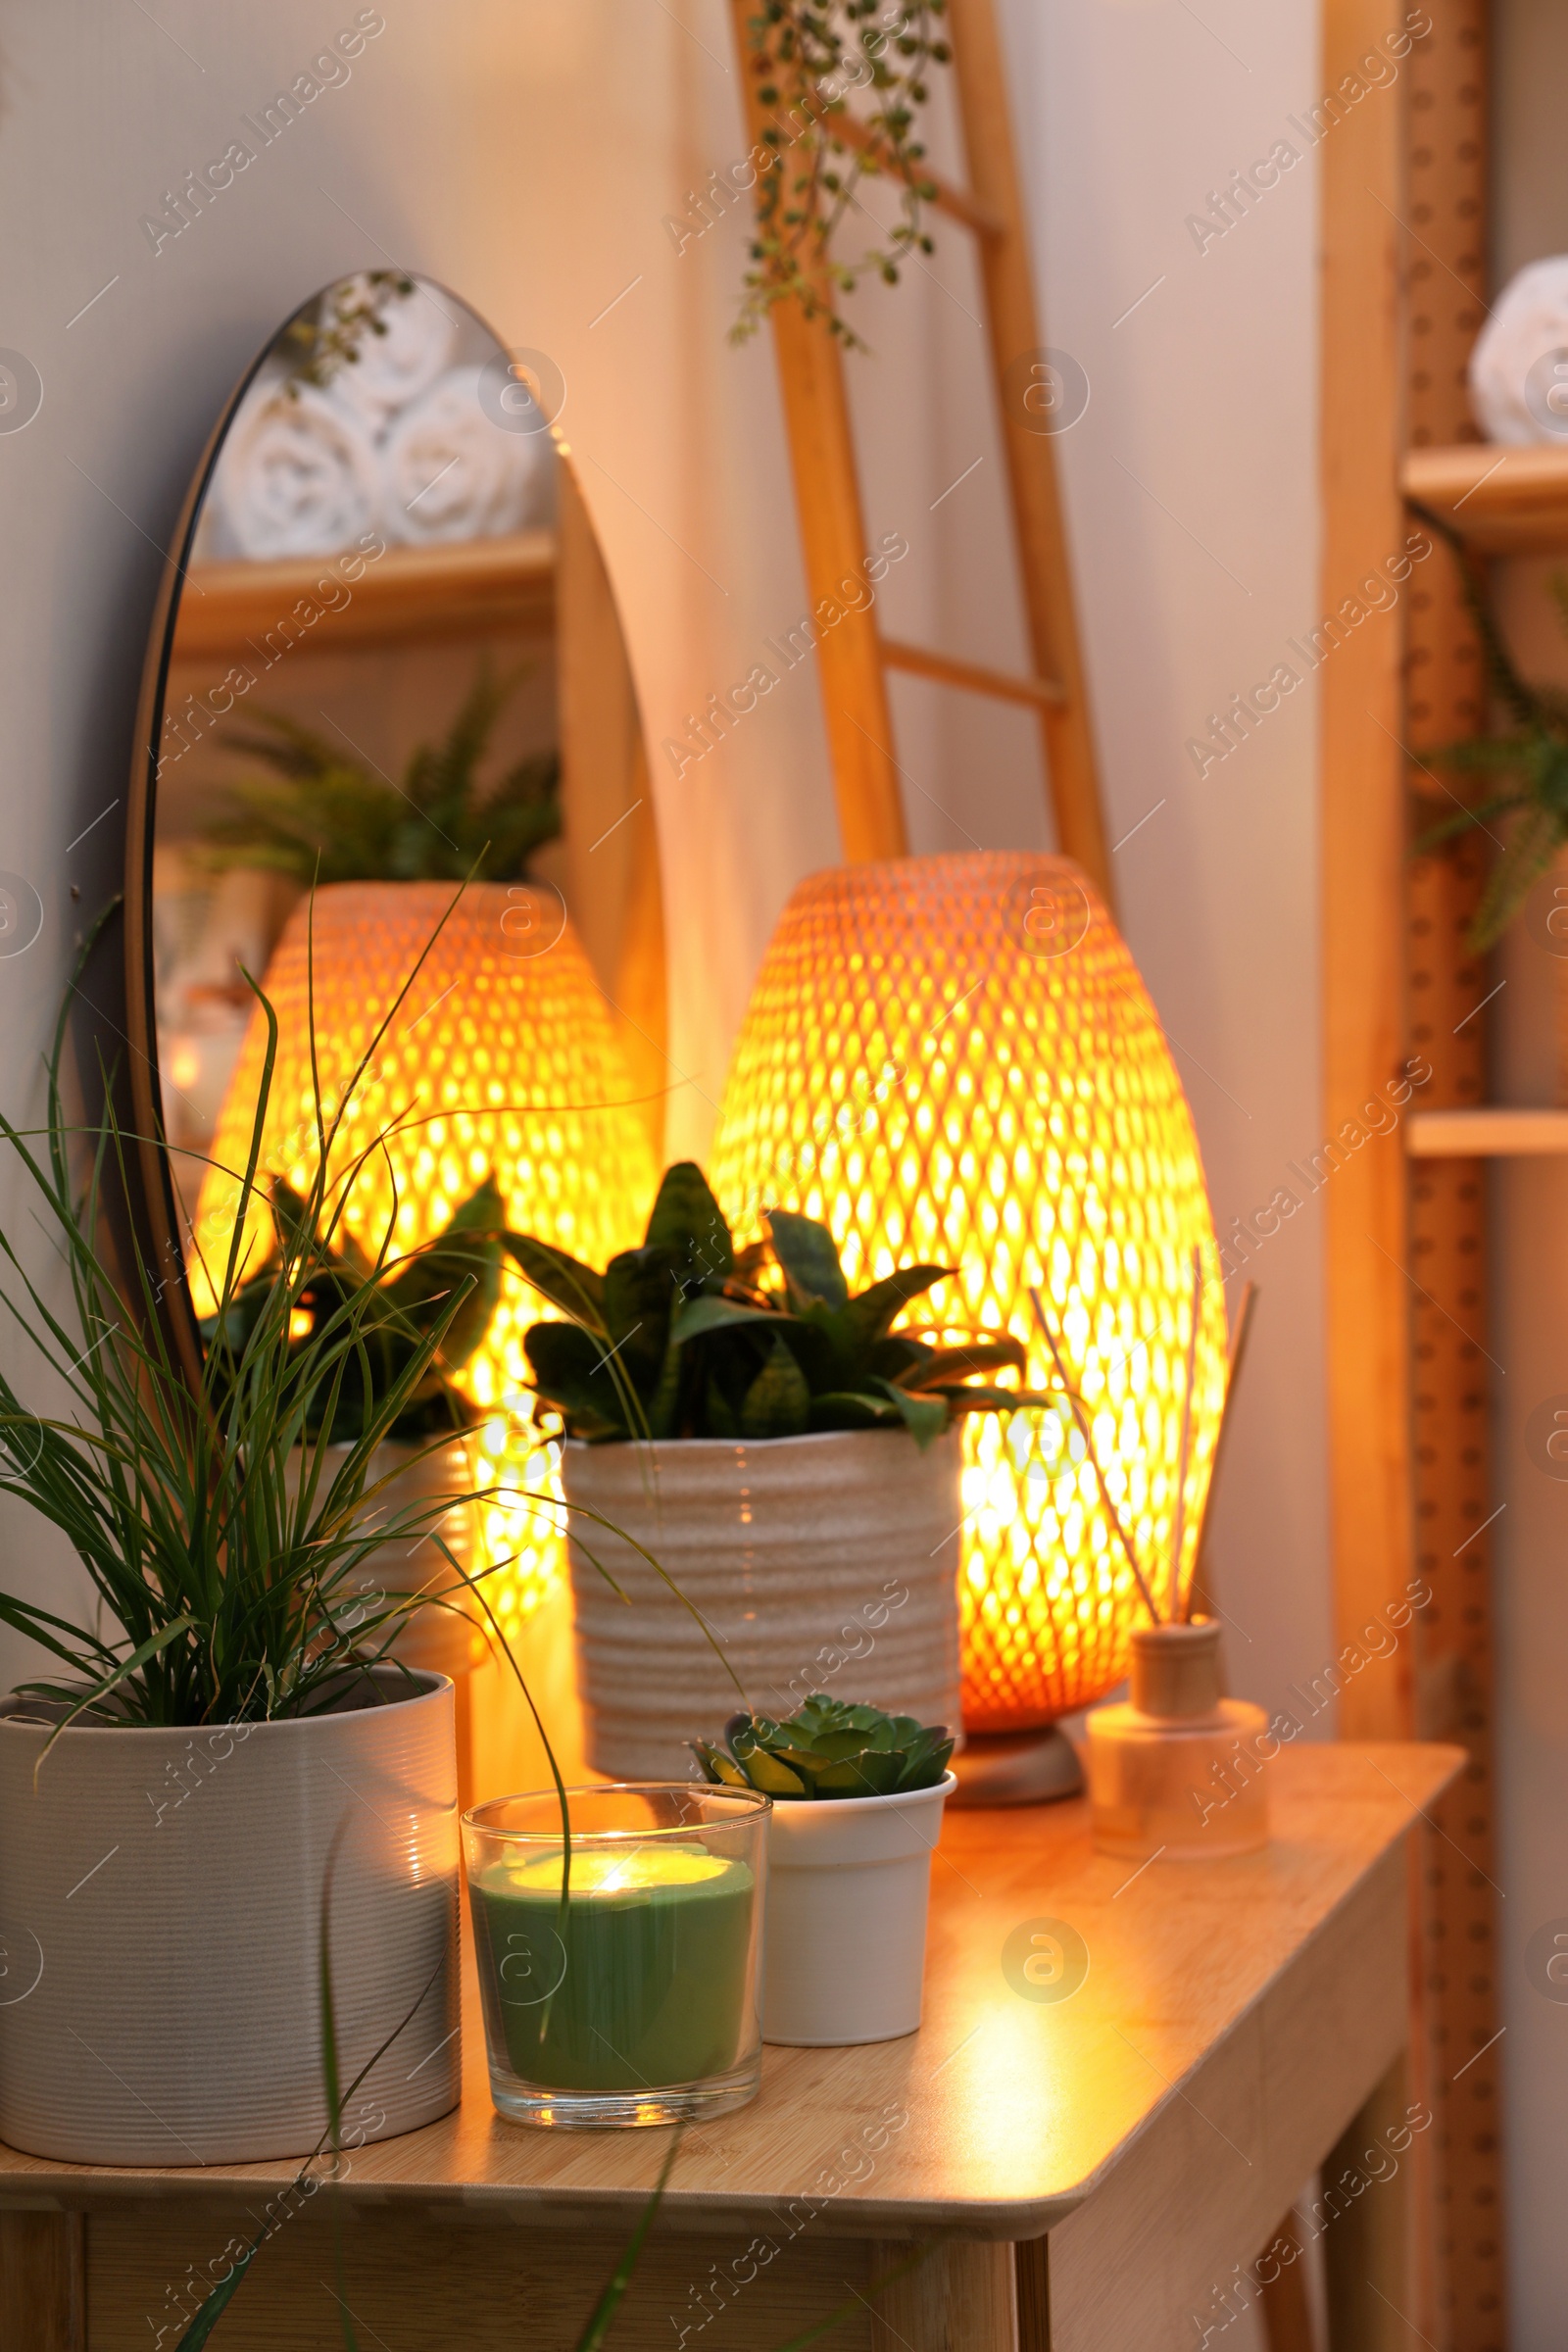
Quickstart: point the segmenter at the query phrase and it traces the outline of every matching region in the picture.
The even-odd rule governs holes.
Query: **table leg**
[[[882,2243],[871,2246],[871,2283],[866,2292],[873,2308],[871,2335],[874,2352],[1020,2352],[1019,2300],[1014,2273],[1015,2248],[1009,2243],[950,2241],[936,2246],[912,2269],[906,2268],[914,2249],[907,2244]],[[1047,2352],[1045,2340],[1025,2347],[1023,2352]],[[878,2290],[878,2280],[890,2280]]]
[[[1368,2155],[1387,2165],[1389,2150],[1398,2148],[1401,2131],[1407,2146],[1405,2060],[1401,2054],[1347,2128],[1322,2167],[1322,2197],[1327,2204],[1337,2189],[1350,2192],[1350,2202],[1336,2213],[1324,2236],[1330,2352],[1410,2352],[1414,2328],[1405,2315],[1409,2307],[1406,2274],[1407,2169],[1402,2161],[1395,2176],[1372,2180],[1355,2194],[1355,2180],[1368,2181]]]
[[[1286,2213],[1269,2246],[1280,2249],[1268,2278],[1260,2270],[1262,2318],[1268,2352],[1313,2352],[1313,2331],[1305,2279],[1304,2249],[1295,2209]],[[1286,2260],[1290,2246],[1296,2247],[1296,2259]]]
[[[85,2352],[85,2221],[82,2215],[46,2212],[0,2212],[0,2352]]]

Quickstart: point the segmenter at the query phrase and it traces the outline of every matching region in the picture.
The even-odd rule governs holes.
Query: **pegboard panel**
[[[1430,2230],[1419,2328],[1439,2352],[1501,2352],[1505,2333],[1498,2065],[1490,1545],[1482,1531],[1491,1515],[1485,1170],[1479,1161],[1411,1162],[1409,1231],[1412,1311],[1412,1447],[1417,1568],[1434,1594],[1415,1634],[1414,1732],[1464,1745],[1471,1763],[1421,1834],[1415,1866],[1416,2087],[1438,2118],[1425,2151]],[[1408,439],[1419,447],[1477,439],[1466,389],[1467,356],[1485,314],[1487,173],[1486,0],[1433,0],[1433,31],[1411,51],[1405,100],[1404,351]],[[1415,861],[1408,870],[1406,973],[1410,1046],[1434,1066],[1421,1100],[1431,1107],[1482,1102],[1487,1091],[1484,1002],[1494,980],[1464,945],[1488,864],[1478,844]],[[1416,754],[1475,730],[1485,717],[1479,656],[1445,548],[1415,571],[1405,608],[1405,741]]]

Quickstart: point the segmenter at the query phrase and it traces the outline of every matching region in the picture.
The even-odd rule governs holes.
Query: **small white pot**
[[[787,2045],[836,2046],[893,2039],[917,2031],[921,2018],[931,1857],[939,1839],[945,1800],[958,1783],[950,1771],[938,1786],[914,1793],[835,1800],[775,1800],[769,1819],[768,1881],[764,1914],[763,2039]]]
[[[345,2087],[411,2010],[415,2013],[349,2105],[345,2141],[386,2138],[445,2115],[460,2099],[459,1858],[453,1685],[425,1674],[413,1697],[403,1677],[383,1669],[388,1702],[288,1721],[185,1729],[111,1725],[68,1728],[37,1766],[51,1730],[21,1698],[0,1705],[0,2139],[31,2154],[82,2163],[188,2165],[300,2156],[314,2147],[327,2122],[321,2059],[320,1935],[326,1882],[340,2080]]]
[[[826,1433],[760,1442],[705,1440],[565,1446],[563,1482],[568,1502],[600,1513],[610,1529],[571,1514],[570,1568],[589,1760],[596,1770],[627,1782],[689,1776],[693,1737],[716,1738],[743,1702],[761,1715],[788,1716],[815,1690],[958,1730],[960,1698],[957,1592],[960,1436],[954,1428],[922,1451],[906,1430]],[[671,1587],[611,1528],[623,1531],[658,1560]],[[592,1563],[591,1552],[628,1598],[627,1606]]]

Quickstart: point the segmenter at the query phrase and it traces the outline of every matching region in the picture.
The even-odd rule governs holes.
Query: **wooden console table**
[[[1267,1853],[1235,1863],[1124,1865],[1094,1855],[1082,1801],[1012,1812],[950,1813],[935,1866],[925,2025],[916,2036],[860,2049],[766,2051],[762,2094],[746,2110],[686,2133],[660,2219],[610,2341],[613,2352],[769,2352],[847,2303],[855,2315],[823,2341],[846,2352],[1156,2352],[1219,2341],[1238,2284],[1317,2165],[1358,2166],[1362,2186],[1324,2230],[1337,2352],[1404,2347],[1401,2211],[1413,2133],[1400,2080],[1407,1995],[1405,1832],[1464,1761],[1456,1748],[1393,1744],[1287,1748],[1272,1765],[1275,1839]],[[470,1983],[463,2107],[435,2127],[352,2152],[344,2180],[283,2217],[212,2338],[216,2352],[337,2352],[346,2303],[362,2352],[571,2346],[649,2192],[668,2145],[665,2132],[556,2135],[505,2126],[492,2113]],[[52,2164],[0,2148],[0,2352],[171,2352],[230,2241],[247,2239],[295,2173],[287,2164],[130,2172]],[[875,1968],[874,1949],[824,1955],[834,1967]],[[924,2261],[877,2285],[933,2238]]]

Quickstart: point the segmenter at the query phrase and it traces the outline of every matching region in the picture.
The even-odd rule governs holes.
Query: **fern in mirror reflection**
[[[496,723],[527,672],[526,666],[499,679],[485,662],[441,742],[416,747],[397,785],[336,744],[284,712],[256,710],[252,730],[225,735],[224,748],[250,756],[272,773],[242,777],[228,787],[228,809],[206,827],[199,856],[211,869],[248,868],[279,873],[304,887],[359,880],[516,880],[526,876],[529,857],[561,834],[560,760],[555,751],[530,754],[507,768],[487,790],[478,782]]]

